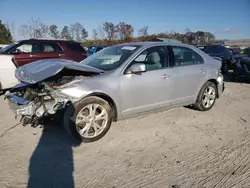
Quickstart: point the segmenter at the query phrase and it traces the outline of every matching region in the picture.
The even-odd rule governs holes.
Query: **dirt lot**
[[[107,135],[102,139],[93,143],[80,145],[71,141],[62,128],[55,123],[44,128],[35,128],[18,126],[5,134],[0,140],[0,188],[17,188],[22,187],[37,188],[41,187],[48,188],[75,187],[79,188],[96,187],[120,187],[124,188],[137,187],[165,187],[181,188],[188,187],[235,187],[239,188],[250,187],[250,84],[226,83],[226,89],[222,97],[211,111],[205,113],[185,108],[180,108],[131,119],[114,123]],[[0,134],[17,122],[1,97],[0,102]]]

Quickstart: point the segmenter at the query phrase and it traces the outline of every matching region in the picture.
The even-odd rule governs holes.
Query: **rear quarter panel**
[[[200,56],[201,55],[204,60],[204,62],[203,66],[206,70],[206,75],[204,80],[201,80],[200,87],[199,87],[200,89],[198,90],[197,91],[197,96],[200,91],[200,90],[204,84],[209,80],[213,79],[217,79],[219,71],[220,71],[222,65],[221,61],[216,60],[212,57],[207,54],[201,50],[195,47],[193,47],[191,46],[190,48],[197,52]]]

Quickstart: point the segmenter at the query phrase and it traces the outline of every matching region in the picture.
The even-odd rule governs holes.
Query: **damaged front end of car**
[[[20,119],[23,125],[30,124],[35,127],[35,126],[39,125],[40,121],[45,117],[49,117],[54,115],[58,112],[64,109],[68,104],[76,102],[79,97],[82,93],[78,94],[77,92],[78,89],[75,83],[82,81],[84,79],[101,74],[102,72],[101,70],[71,62],[64,60],[44,60],[32,63],[25,66],[21,67],[16,70],[16,78],[21,82],[10,90],[5,93],[5,98],[8,99],[10,109],[14,112],[16,118],[21,117]]]

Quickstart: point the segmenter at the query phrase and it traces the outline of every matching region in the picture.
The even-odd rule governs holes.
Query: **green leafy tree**
[[[8,44],[12,42],[13,40],[10,30],[3,24],[1,20],[0,21],[0,43],[3,44]]]
[[[59,34],[59,33],[57,29],[58,27],[57,26],[53,24],[53,26],[52,24],[49,28],[50,32],[50,36],[56,39],[58,39],[60,37]]]
[[[63,39],[70,40],[73,38],[70,36],[69,27],[68,26],[64,26],[61,32],[61,38]]]

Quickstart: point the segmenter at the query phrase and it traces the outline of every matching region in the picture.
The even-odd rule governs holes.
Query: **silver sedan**
[[[6,93],[6,97],[9,99],[11,107],[17,116],[20,116],[27,121],[27,117],[32,124],[45,116],[50,116],[64,110],[64,126],[70,135],[85,142],[91,142],[99,139],[107,133],[113,121],[140,115],[157,110],[166,109],[182,106],[191,105],[198,110],[203,111],[209,110],[214,106],[216,99],[220,97],[224,87],[223,77],[220,72],[221,66],[221,62],[211,57],[194,46],[178,43],[178,44],[158,42],[141,42],[137,43],[129,43],[121,44],[106,48],[91,56],[79,63],[71,62],[64,60],[43,60],[32,63],[19,68],[16,72],[16,76],[22,83]]]

